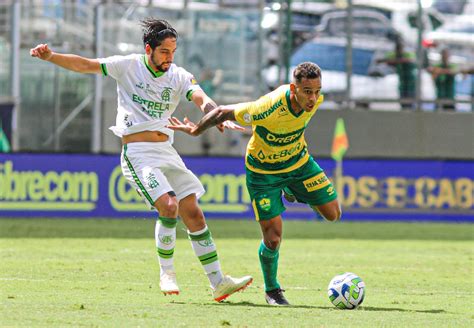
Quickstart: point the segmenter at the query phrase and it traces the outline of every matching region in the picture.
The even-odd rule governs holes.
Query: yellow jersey
[[[246,157],[246,167],[252,171],[264,174],[274,174],[290,172],[304,165],[309,159],[304,133],[306,127],[312,117],[323,100],[324,96],[320,95],[313,110],[309,112],[303,111],[296,114],[290,103],[290,85],[284,85],[255,101],[236,105],[235,113],[236,121],[243,125],[252,126],[253,134],[247,146]]]

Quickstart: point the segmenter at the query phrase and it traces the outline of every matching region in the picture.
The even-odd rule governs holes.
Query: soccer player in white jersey
[[[174,131],[166,127],[182,96],[194,102],[205,114],[218,106],[202,90],[192,75],[184,69],[175,65],[173,60],[177,45],[178,34],[172,26],[164,20],[149,18],[142,22],[145,53],[96,59],[90,59],[71,54],[61,54],[51,51],[47,44],[40,44],[30,50],[30,55],[75,72],[102,74],[113,78],[117,81],[118,105],[116,123],[111,129],[122,141],[123,147],[121,157],[122,172],[129,182],[142,196],[149,205],[157,210],[159,215],[155,228],[155,237],[160,269],[160,288],[165,295],[179,294],[173,260],[175,244],[177,217],[181,217],[188,230],[188,235],[195,253],[199,259],[209,279],[214,298],[218,303],[237,291],[242,290],[252,282],[252,277],[233,278],[222,273],[215,245],[197,200],[204,192],[204,188],[196,176],[187,168],[172,145]],[[219,127],[222,132],[225,127],[238,130],[244,129],[229,121]]]

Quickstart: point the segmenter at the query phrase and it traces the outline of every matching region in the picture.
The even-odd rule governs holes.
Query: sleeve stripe
[[[189,101],[191,101],[191,97],[193,93],[195,90],[189,90],[186,94],[186,99]]]
[[[107,70],[106,65],[105,63],[101,63],[100,65],[102,72],[104,76],[107,76],[108,74]]]

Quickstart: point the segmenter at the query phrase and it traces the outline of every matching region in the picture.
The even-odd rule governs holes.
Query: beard
[[[154,63],[155,66],[157,67],[158,71],[163,72],[165,72],[169,70],[170,66],[169,66],[165,68],[164,65],[169,64],[171,64],[171,62],[165,62],[163,63],[159,65],[158,65]]]
[[[163,62],[160,64],[157,63],[154,58],[154,52],[153,52],[150,57],[151,61],[156,68],[161,72],[165,72],[169,70],[170,66],[173,63],[171,62]],[[167,65],[168,63],[168,67],[165,68],[164,65]]]

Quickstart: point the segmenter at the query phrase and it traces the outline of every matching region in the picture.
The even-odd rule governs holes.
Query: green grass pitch
[[[154,248],[154,224],[153,220],[0,219],[0,326],[21,326],[210,327],[228,326],[243,327],[474,327],[473,296],[473,239],[474,225],[466,224],[378,223],[335,223],[286,221],[280,257],[279,278],[293,307],[279,308],[266,306],[263,295],[263,281],[260,271],[257,252],[260,241],[259,225],[252,221],[209,220],[224,272],[237,276],[252,274],[255,282],[245,291],[232,296],[222,304],[212,300],[207,280],[186,238],[183,225],[179,223],[175,262],[181,292],[180,296],[162,296],[158,284],[159,271]],[[328,300],[326,288],[332,276],[346,271],[357,273],[366,283],[366,299],[358,310],[338,310]]]

